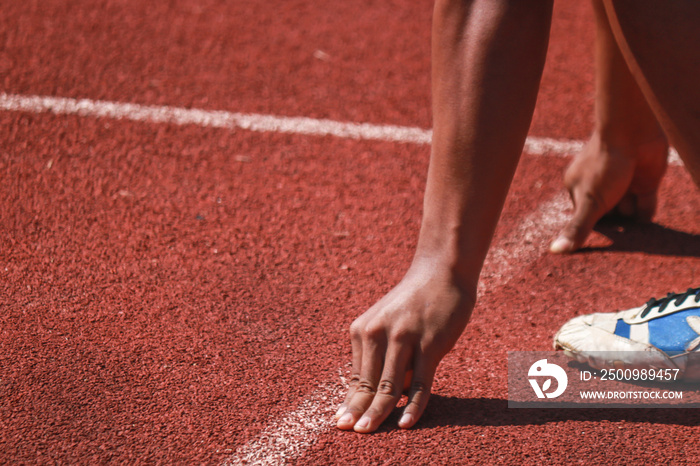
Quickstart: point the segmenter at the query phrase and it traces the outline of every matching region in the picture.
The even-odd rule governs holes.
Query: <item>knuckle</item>
[[[359,321],[359,319],[353,322],[350,327],[350,334],[351,338],[356,339],[361,337],[362,331],[362,325]]]
[[[420,411],[420,404],[418,400],[416,399],[411,399],[413,400],[409,400],[405,408],[404,408],[406,412],[411,411],[415,412]]]
[[[444,348],[444,338],[433,332],[429,332],[420,337],[420,349],[427,361],[431,364],[436,364],[436,357],[438,362],[441,358],[441,354],[445,353]]]
[[[401,394],[396,384],[390,380],[381,380],[377,388],[377,394],[384,395],[393,397],[397,397]]]
[[[366,339],[373,340],[378,340],[382,338],[384,334],[384,329],[380,326],[371,324],[367,324],[363,330],[363,334]]]
[[[393,330],[390,337],[392,341],[398,343],[403,344],[415,341],[417,335],[413,331],[407,328],[400,328]]]
[[[374,385],[369,380],[365,379],[361,379],[357,381],[356,392],[374,396],[377,391]]]
[[[418,413],[422,412],[430,396],[429,388],[426,384],[419,382],[414,382],[412,385],[412,393],[409,398],[406,408],[407,410]]]
[[[423,394],[428,393],[429,389],[428,384],[421,380],[413,380],[411,384],[410,390],[418,395],[419,394]]]
[[[349,381],[349,385],[352,387],[359,385],[360,381],[360,377],[359,374],[353,374],[350,379]]]
[[[409,401],[404,409],[406,412],[410,412],[415,415],[420,416],[423,410],[420,401],[416,399]]]
[[[385,330],[383,326],[370,322],[368,322],[358,319],[352,323],[350,327],[350,335],[352,340],[377,341],[383,339],[385,334]]]

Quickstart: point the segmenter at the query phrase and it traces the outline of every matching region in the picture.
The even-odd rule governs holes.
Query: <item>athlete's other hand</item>
[[[595,135],[577,156],[566,171],[564,182],[570,193],[574,206],[574,215],[550,247],[552,253],[570,253],[580,248],[593,229],[596,223],[605,215],[615,215],[636,221],[645,222],[651,221],[656,209],[658,188],[667,166],[668,145],[664,139],[654,140],[640,147],[628,148],[616,148],[606,147]]]

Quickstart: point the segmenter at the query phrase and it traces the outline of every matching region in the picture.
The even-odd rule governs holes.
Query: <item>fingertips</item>
[[[357,393],[346,408],[339,417],[336,424],[339,429],[344,430],[349,430],[354,429],[357,431],[362,431],[363,427],[361,426],[368,424],[365,419],[367,416],[366,412],[373,397]]]
[[[355,432],[368,433],[376,430],[395,408],[404,390],[406,370],[412,356],[412,347],[407,341],[393,338],[387,350],[385,363],[380,380],[376,387],[376,392],[371,404],[354,427]]]
[[[568,238],[564,236],[560,236],[551,243],[550,248],[550,252],[554,254],[561,254],[570,253],[575,250],[573,241]]]
[[[559,234],[555,240],[550,245],[549,251],[554,254],[567,254],[572,253],[579,249],[591,231],[593,227],[582,226],[572,220]]]
[[[337,427],[342,430],[351,430],[355,425],[363,414],[371,404],[373,396],[372,390],[368,388],[367,384],[363,382],[363,386],[356,390],[346,398],[346,401],[341,405],[336,413]]]
[[[357,419],[348,409],[353,397],[350,392],[346,398],[346,399],[340,406],[337,411],[335,415],[336,425],[339,429],[346,430],[352,429]]]
[[[344,430],[348,430],[352,429],[356,422],[356,419],[351,412],[347,412],[347,408],[339,418],[336,425],[339,429]]]
[[[348,391],[343,401],[338,408],[334,416],[337,422],[343,415],[347,409],[357,389],[357,387],[360,378],[359,373],[354,373],[351,378],[350,383],[349,381]],[[355,368],[352,369],[355,371]]]
[[[423,365],[425,364],[420,362],[416,366],[414,377],[412,381],[407,404],[401,417],[398,424],[400,428],[407,429],[413,427],[418,421],[427,407],[435,371],[436,367]]]
[[[345,401],[341,405],[335,415],[337,428],[344,430],[351,430],[364,412],[371,401],[367,401],[367,394],[363,393],[363,389],[358,390],[359,382],[354,384],[346,397]]]
[[[358,379],[350,384],[353,386],[344,403],[347,407],[341,414],[337,422],[338,429],[347,430],[352,429],[358,422],[371,405],[376,395],[382,368],[382,363],[384,350],[381,346],[371,345],[371,351],[366,351],[363,347],[363,357],[361,373]],[[367,424],[364,420],[361,425]]]
[[[400,428],[407,429],[413,427],[417,421],[411,413],[404,413],[401,418],[398,424]]]
[[[365,412],[353,428],[356,432],[363,433],[368,433],[376,430],[394,409],[401,395],[401,387],[395,384],[391,381],[382,381],[370,407]],[[404,377],[401,374],[401,379]]]
[[[550,244],[550,252],[557,254],[561,254],[572,253],[581,247],[597,222],[601,218],[604,213],[601,202],[593,196],[587,193],[578,191],[572,191],[572,197],[575,208],[573,216],[562,230],[556,239]]]
[[[412,389],[412,392],[409,396],[408,404],[406,406],[398,424],[400,428],[407,429],[413,427],[423,414],[427,405],[430,394],[430,390],[426,385],[421,385],[420,389]]]
[[[334,417],[336,421],[339,420],[344,413],[347,409],[347,405],[345,405],[344,403],[340,405],[334,416]]]

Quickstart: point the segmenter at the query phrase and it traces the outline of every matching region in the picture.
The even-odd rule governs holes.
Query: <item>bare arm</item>
[[[434,130],[432,151],[424,202],[424,212],[418,245],[412,265],[403,280],[376,304],[356,320],[351,327],[353,373],[349,391],[338,413],[338,428],[365,432],[374,431],[394,408],[402,392],[406,374],[411,374],[409,401],[399,424],[403,428],[411,427],[422,414],[426,406],[435,372],[441,359],[454,345],[466,325],[475,301],[478,277],[524,143],[532,116],[547,47],[552,4],[551,0],[477,0],[473,1],[437,0],[435,6],[433,25],[433,96]]]
[[[424,215],[418,251],[430,253],[448,246],[449,253],[459,258],[462,279],[474,288],[527,134],[533,112],[548,42],[551,2],[533,1],[436,1],[433,31],[433,93],[434,135],[428,181],[424,202]]]

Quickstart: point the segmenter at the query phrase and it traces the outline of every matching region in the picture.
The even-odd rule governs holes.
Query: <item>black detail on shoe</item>
[[[695,296],[695,302],[700,304],[700,288],[690,288],[684,293],[670,293],[664,298],[658,299],[652,298],[646,303],[646,307],[641,314],[642,319],[647,316],[653,307],[659,306],[659,313],[663,312],[670,302],[674,300],[674,305],[678,306],[684,302],[689,296]]]

